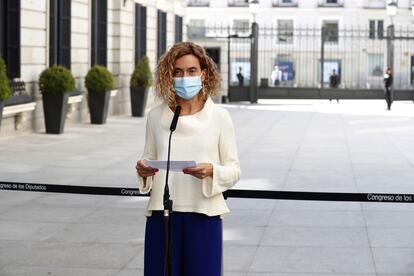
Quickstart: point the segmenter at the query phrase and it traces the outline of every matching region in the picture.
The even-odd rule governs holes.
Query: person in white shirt
[[[280,67],[276,65],[275,64],[274,69],[271,73],[271,82],[273,86],[277,86],[279,85],[281,80],[282,80],[282,71],[278,68]]]
[[[169,129],[176,107],[181,106],[181,111],[171,144],[171,160],[195,160],[197,165],[179,172],[170,172],[169,185],[173,208],[171,216],[171,228],[173,248],[172,276],[220,276],[222,271],[222,216],[229,212],[223,197],[223,192],[231,188],[240,179],[240,168],[232,120],[227,110],[213,103],[210,97],[219,93],[220,77],[215,63],[200,46],[190,42],[182,42],[174,45],[159,61],[156,72],[155,91],[164,102],[150,111],[147,120],[145,147],[142,158],[136,163],[140,192],[145,193],[151,192],[147,210],[147,218],[145,242],[144,276],[163,276],[165,248],[163,216],[163,197],[166,173],[147,166],[145,160],[167,160]]]

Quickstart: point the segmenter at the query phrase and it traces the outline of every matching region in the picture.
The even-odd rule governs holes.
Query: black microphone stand
[[[172,249],[171,226],[171,217],[173,202],[170,198],[169,188],[168,181],[170,165],[170,159],[171,141],[172,135],[176,127],[179,115],[181,110],[181,106],[177,106],[175,112],[170,128],[170,132],[168,146],[167,168],[166,171],[166,181],[164,191],[163,201],[164,205],[164,222],[165,244],[165,270],[164,276],[172,276]]]

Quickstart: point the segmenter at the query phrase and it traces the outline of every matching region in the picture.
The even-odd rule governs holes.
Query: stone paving
[[[235,125],[242,169],[242,179],[234,188],[297,191],[414,193],[414,102],[396,102],[391,111],[386,111],[384,101],[342,101],[338,103],[326,101],[274,100],[252,105],[241,103],[223,105],[232,115]],[[296,201],[284,200],[227,199],[231,212],[224,220],[224,276],[253,276],[388,275],[414,275],[414,204]],[[138,198],[0,191],[0,276],[31,275],[100,275],[143,275],[144,214],[147,198]],[[0,181],[32,182],[39,183],[128,187],[137,187],[134,164],[141,154],[144,143],[145,118],[109,117],[108,124],[99,126],[86,124],[67,125],[63,135],[49,135],[36,133],[11,139],[0,139]]]

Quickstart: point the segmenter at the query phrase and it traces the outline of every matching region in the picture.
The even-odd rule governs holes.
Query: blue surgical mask
[[[174,86],[176,93],[177,96],[184,99],[189,100],[196,96],[201,91],[202,87],[201,76],[197,76],[193,77],[180,77],[174,78]]]

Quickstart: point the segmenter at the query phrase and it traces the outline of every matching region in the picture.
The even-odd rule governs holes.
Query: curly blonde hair
[[[203,87],[201,92],[205,101],[210,96],[218,95],[220,84],[220,76],[215,62],[210,58],[202,47],[192,42],[180,42],[172,46],[159,60],[156,71],[155,84],[155,89],[157,96],[163,99],[170,106],[176,106],[174,83],[174,64],[177,59],[189,54],[195,56],[199,61],[201,69],[206,74],[203,83]]]

